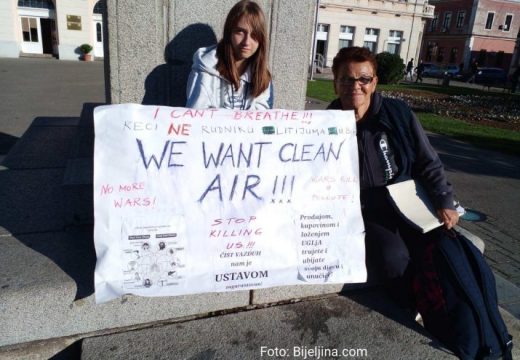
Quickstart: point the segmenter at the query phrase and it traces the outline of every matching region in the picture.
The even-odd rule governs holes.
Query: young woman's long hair
[[[248,64],[251,68],[251,74],[252,76],[250,94],[254,97],[259,95],[268,88],[271,78],[267,63],[268,51],[268,41],[264,14],[259,5],[252,1],[248,0],[242,0],[233,6],[228,15],[225,22],[223,38],[218,44],[217,49],[217,56],[218,60],[216,68],[222,76],[232,83],[235,89],[240,88],[240,75],[235,64],[235,55],[231,43],[232,31],[243,16],[251,27],[252,31],[251,35],[258,43],[258,49],[251,58],[247,59]]]

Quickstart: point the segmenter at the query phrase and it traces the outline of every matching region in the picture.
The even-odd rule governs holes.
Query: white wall
[[[19,41],[22,40],[17,38],[18,30],[17,24],[18,18],[16,11],[16,0],[2,0],[0,3],[0,57],[19,57],[20,47]]]
[[[56,22],[58,30],[59,46],[59,58],[66,60],[76,60],[82,55],[77,48],[82,44],[87,43],[93,46],[92,37],[92,12],[95,1],[91,0],[56,0],[56,11],[57,15]],[[81,20],[82,30],[67,30],[67,15],[81,16]]]
[[[415,4],[411,2],[365,0],[322,0],[317,22],[330,25],[329,29],[327,49],[327,66],[331,66],[332,60],[338,51],[340,26],[344,25],[356,27],[353,42],[353,46],[363,46],[366,28],[374,28],[379,29],[379,33],[376,53],[386,51],[389,34],[390,30],[402,31],[404,40],[401,44],[400,55],[406,63],[411,57],[416,61],[419,53],[419,47],[425,21],[420,17],[423,13],[423,2],[419,1]]]

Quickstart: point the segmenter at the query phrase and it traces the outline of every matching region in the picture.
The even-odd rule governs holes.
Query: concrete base
[[[87,339],[83,341],[81,359],[85,360],[106,358],[115,359],[141,359],[145,358],[162,359],[248,359],[271,358],[331,359],[342,358],[395,359],[456,359],[419,325],[413,319],[413,315],[396,308],[381,290],[368,290],[318,300],[267,308],[194,321]],[[333,350],[337,352],[339,356],[334,356]]]
[[[15,344],[38,340],[55,339],[62,337],[101,331],[107,329],[115,329],[155,323],[172,319],[184,319],[194,316],[199,316],[225,309],[245,307],[249,304],[249,291],[192,295],[188,296],[148,298],[131,296],[126,296],[107,303],[96,305],[93,292],[93,274],[95,262],[91,233],[81,233],[50,233],[43,235],[0,236],[2,273],[0,275],[0,310],[2,326],[0,328],[0,347]]]

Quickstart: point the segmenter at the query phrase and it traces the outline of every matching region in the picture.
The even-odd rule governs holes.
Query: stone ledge
[[[21,237],[5,236],[0,237],[0,245],[3,250],[0,254],[0,262],[5,270],[0,275],[0,311],[2,318],[0,330],[0,347],[15,344],[39,340],[46,340],[109,329],[146,324],[173,319],[201,315],[228,309],[248,307],[249,301],[249,291],[201,294],[172,297],[147,297],[127,296],[105,303],[96,305],[92,288],[93,274],[92,262],[81,263],[81,257],[88,247],[77,245],[91,240],[91,234],[47,233]],[[91,290],[82,290],[83,296],[77,298],[78,283],[90,283]],[[84,287],[89,288],[88,284],[80,284]]]

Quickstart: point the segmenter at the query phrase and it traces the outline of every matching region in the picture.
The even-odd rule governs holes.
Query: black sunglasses
[[[362,76],[358,78],[350,77],[343,77],[335,81],[340,85],[346,86],[350,86],[354,84],[355,82],[359,82],[362,85],[367,85],[373,82],[374,77],[364,76]]]

